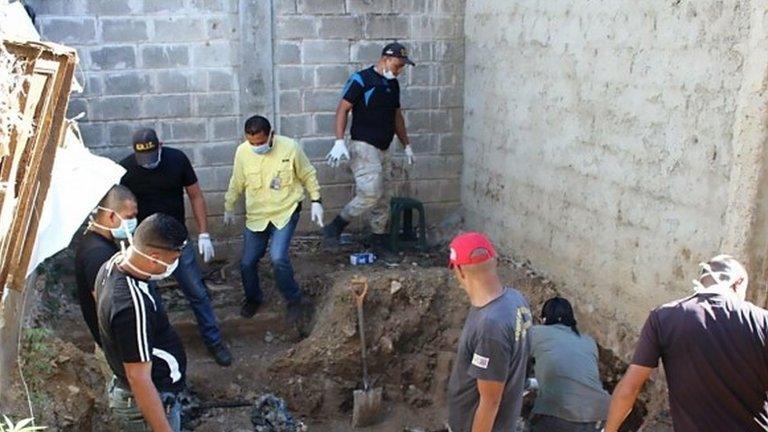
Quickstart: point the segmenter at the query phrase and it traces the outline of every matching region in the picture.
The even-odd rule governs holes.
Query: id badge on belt
[[[282,186],[282,180],[280,177],[280,173],[278,172],[275,176],[270,182],[270,188],[274,190],[280,190]]]

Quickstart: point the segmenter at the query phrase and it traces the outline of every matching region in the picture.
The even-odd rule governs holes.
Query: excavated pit
[[[302,340],[282,322],[283,308],[265,265],[262,273],[269,303],[251,320],[240,319],[237,308],[242,295],[237,271],[210,272],[209,288],[225,339],[229,341],[236,359],[234,366],[220,369],[207,355],[198,335],[194,320],[178,290],[168,287],[162,291],[173,323],[183,340],[189,357],[189,385],[196,401],[186,414],[185,430],[206,431],[251,431],[249,403],[264,393],[275,393],[287,401],[290,409],[308,425],[309,430],[323,432],[351,430],[352,391],[361,387],[361,365],[356,313],[348,282],[354,276],[367,276],[370,286],[365,309],[371,375],[375,385],[384,389],[386,411],[382,423],[367,431],[443,430],[445,415],[445,391],[467,307],[466,297],[444,265],[442,250],[429,254],[403,254],[378,261],[374,266],[352,267],[346,264],[346,255],[324,255],[316,245],[295,250],[296,275],[303,290],[315,300],[316,312],[310,335]],[[38,313],[32,325],[52,329],[45,337],[53,368],[35,369],[33,394],[45,396],[35,409],[40,421],[52,430],[73,431],[105,430],[109,423],[103,396],[105,382],[77,306],[73,306],[71,274],[65,264],[38,284],[41,298],[58,298],[57,313]],[[525,293],[535,313],[546,299],[556,294],[556,287],[523,266],[505,261],[501,270],[503,281]],[[609,350],[600,347],[600,370],[607,389],[611,390],[627,366]],[[644,393],[623,430],[638,430],[648,413],[647,404],[652,395]],[[11,411],[25,413],[25,399],[19,387]],[[667,430],[646,425],[643,430]],[[531,400],[526,401],[526,410],[530,410]]]

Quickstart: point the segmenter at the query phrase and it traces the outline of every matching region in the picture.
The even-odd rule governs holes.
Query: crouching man
[[[181,407],[178,395],[185,386],[186,356],[181,340],[170,324],[159,295],[149,282],[163,279],[171,275],[176,268],[187,238],[187,229],[173,217],[157,213],[143,220],[136,230],[132,245],[124,253],[118,253],[103,265],[96,279],[95,289],[98,309],[99,328],[103,350],[114,376],[108,388],[110,409],[123,431],[179,432],[181,428]]]
[[[316,172],[300,145],[292,139],[274,133],[268,120],[261,116],[252,116],[244,123],[245,141],[238,147],[235,156],[233,172],[225,198],[224,225],[234,223],[234,207],[241,194],[245,194],[246,215],[241,272],[245,296],[240,315],[246,318],[252,317],[264,300],[259,280],[258,263],[266,253],[268,245],[276,283],[287,304],[287,322],[298,326],[300,333],[311,312],[311,303],[304,298],[294,277],[294,272],[289,254],[290,243],[299,220],[305,188],[311,200],[311,218],[318,226],[323,227],[323,210]]]

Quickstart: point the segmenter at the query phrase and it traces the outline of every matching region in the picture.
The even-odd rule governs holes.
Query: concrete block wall
[[[399,79],[401,86],[401,99],[407,126],[416,156],[416,164],[412,167],[404,166],[401,147],[396,138],[391,148],[393,155],[392,181],[393,193],[416,197],[426,203],[428,218],[434,223],[459,207],[463,91],[463,22],[464,0],[281,0],[276,3],[275,34],[275,71],[279,132],[300,140],[319,172],[325,206],[330,220],[349,199],[354,190],[350,170],[346,164],[334,170],[326,166],[323,159],[333,145],[335,111],[344,84],[352,72],[372,65],[377,61],[385,44],[396,39],[407,46],[417,66],[408,68]]]
[[[465,154],[462,199],[471,226],[487,230],[504,249],[529,260],[559,283],[603,343],[629,356],[638,330],[652,307],[690,293],[699,262],[720,251],[728,204],[734,116],[742,83],[744,48],[749,32],[749,1],[718,1],[647,2],[623,1],[590,3],[490,0],[468,2],[466,17],[466,67],[464,135]]]
[[[72,100],[70,114],[87,113],[80,126],[87,145],[99,154],[118,159],[130,153],[130,131],[141,126],[153,126],[166,144],[186,151],[196,169],[209,206],[209,230],[221,239],[240,235],[242,216],[233,227],[220,226],[224,193],[228,183],[235,146],[242,141],[242,121],[252,114],[263,114],[275,122],[278,132],[299,139],[318,168],[328,222],[352,195],[354,188],[347,164],[333,171],[322,162],[333,141],[333,115],[343,85],[352,71],[375,63],[385,42],[397,39],[408,45],[418,66],[408,69],[400,81],[406,118],[417,158],[417,167],[403,169],[398,147],[394,171],[394,192],[415,196],[427,202],[429,220],[436,222],[459,206],[459,171],[461,156],[464,0],[135,0],[119,1],[87,0],[28,0],[38,14],[38,26],[44,38],[77,47],[82,62],[78,77],[85,82],[85,92]],[[299,230],[315,230],[306,211]],[[189,227],[195,231],[188,208]]]

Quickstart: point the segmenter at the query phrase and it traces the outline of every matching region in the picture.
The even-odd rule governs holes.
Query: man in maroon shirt
[[[701,265],[703,269],[698,280],[694,280],[695,294],[654,309],[650,314],[642,330],[632,363],[613,393],[605,432],[616,432],[630,411],[638,394],[661,358],[668,383],[671,415],[675,432],[733,432],[768,431],[768,311],[745,301],[748,278],[745,268],[731,256],[720,255]]]

